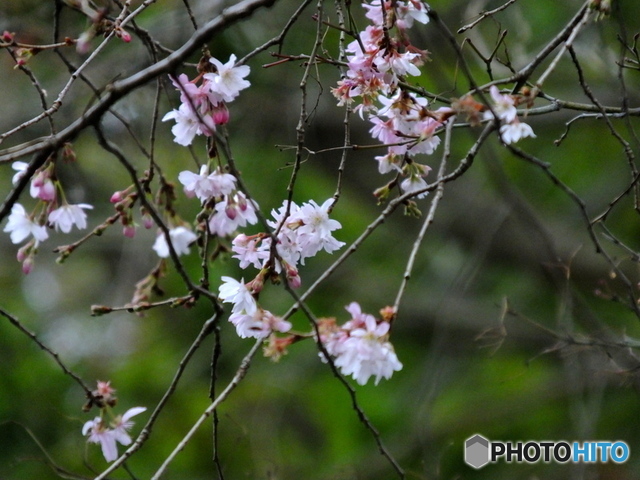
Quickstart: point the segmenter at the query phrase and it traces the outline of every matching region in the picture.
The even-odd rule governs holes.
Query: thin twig
[[[160,478],[169,465],[186,446],[197,431],[219,406],[223,402],[227,399],[233,390],[235,389],[245,376],[250,366],[251,361],[262,344],[264,340],[258,339],[243,359],[235,375],[226,387],[201,415],[196,422],[171,453],[164,461],[160,467],[149,480],[156,480]]]
[[[454,118],[451,118],[447,124],[442,158],[437,176],[437,183],[436,192],[431,202],[431,205],[412,247],[397,295],[394,302],[394,312],[397,314],[406,286],[411,276],[414,264],[428,228],[433,222],[440,200],[444,193],[444,184],[443,180],[446,170],[447,162],[450,155],[451,139],[451,135]]]
[[[69,369],[60,358],[58,354],[51,349],[38,339],[36,335],[25,327],[18,319],[1,308],[0,309],[0,315],[4,316],[6,319],[20,331],[27,336],[41,349],[53,358],[65,374],[71,377],[84,391],[88,399],[93,397],[92,391],[84,382],[80,377]]]
[[[508,0],[505,4],[501,5],[501,6],[489,11],[485,11],[481,12],[478,18],[472,22],[458,29],[457,33],[461,34],[468,30],[473,28],[488,17],[492,16],[497,13],[507,8],[518,0]]]
[[[203,324],[202,329],[181,360],[172,380],[160,401],[159,401],[146,424],[136,439],[130,447],[104,471],[93,480],[105,480],[109,474],[117,469],[134,453],[139,450],[149,437],[156,421],[176,389],[179,381],[187,366],[194,354],[200,346],[204,339],[212,332],[216,325],[220,316],[220,312],[217,312]]]

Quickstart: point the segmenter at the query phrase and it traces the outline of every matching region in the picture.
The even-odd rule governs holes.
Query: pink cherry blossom
[[[374,157],[377,162],[378,160],[378,167],[379,173],[384,174],[389,173],[395,171],[400,172],[401,170],[400,166],[402,162],[402,157],[390,152],[386,154],[388,155]]]
[[[132,441],[127,431],[133,426],[133,422],[129,420],[134,416],[146,411],[146,407],[135,407],[128,410],[121,416],[116,417],[109,428],[103,418],[98,417],[83,424],[82,435],[89,435],[87,441],[101,445],[103,455],[107,462],[112,462],[118,457],[117,446],[117,442],[123,445],[129,445]]]
[[[301,261],[305,258],[313,256],[319,251],[324,249],[327,253],[331,253],[336,250],[342,247],[344,243],[337,240],[333,237],[332,232],[341,228],[341,224],[336,220],[329,218],[328,208],[333,204],[333,199],[329,198],[320,206],[312,200],[302,205],[297,213],[292,216],[292,220],[301,224],[297,231],[301,248]]]
[[[174,136],[174,141],[180,145],[187,146],[191,144],[196,135],[200,135],[211,136],[215,130],[215,124],[212,118],[208,115],[197,114],[188,103],[182,103],[178,109],[167,113],[161,121],[175,120],[176,124],[172,128],[172,132]]]
[[[516,119],[517,113],[513,96],[500,94],[497,86],[494,85],[490,87],[490,94],[493,101],[493,110],[500,119],[507,123],[513,122]],[[491,111],[487,111],[485,114],[485,118],[491,118],[492,116]]]
[[[82,430],[82,434],[85,435],[89,434],[88,442],[93,443],[100,444],[104,458],[108,462],[112,462],[118,457],[116,441],[116,437],[113,430],[109,429],[105,423],[99,416],[94,419],[85,423]]]
[[[263,263],[269,256],[268,250],[258,248],[259,238],[253,237],[248,237],[244,234],[238,234],[232,242],[232,251],[236,254],[232,256],[240,261],[240,268],[244,269],[251,265],[258,269],[262,268]]]
[[[207,112],[209,108],[210,99],[208,90],[198,86],[189,80],[186,74],[180,74],[177,78],[170,76],[171,81],[176,88],[181,93],[180,98],[181,103],[196,109],[203,114]]]
[[[215,208],[216,212],[211,216],[208,223],[210,232],[222,237],[228,236],[240,227],[244,227],[248,224],[254,224],[258,221],[256,213],[257,205],[254,201],[250,201],[243,193],[238,191],[233,195],[227,195],[225,199],[215,204]]]
[[[274,331],[284,333],[291,329],[291,323],[281,318],[274,315],[268,311],[258,307],[253,313],[246,313],[245,311],[232,313],[228,320],[236,327],[237,335],[242,338],[266,338]]]
[[[397,358],[392,345],[388,340],[388,336],[390,325],[387,321],[382,320],[378,322],[373,315],[363,313],[360,306],[357,302],[353,302],[345,308],[353,317],[339,329],[332,321],[329,326],[321,325],[323,331],[320,337],[328,354],[334,357],[334,363],[344,375],[351,375],[359,385],[364,385],[373,375],[376,386],[382,378],[389,379],[395,371],[402,370],[402,365]],[[326,360],[321,354],[321,359]]]
[[[40,172],[32,179],[30,189],[30,195],[34,198],[50,202],[56,199],[56,188],[51,178],[50,178],[48,169]]]
[[[133,407],[125,412],[122,416],[118,416],[112,423],[114,437],[121,445],[129,445],[132,441],[127,431],[135,424],[130,419],[134,416],[146,411],[146,407]]]
[[[199,174],[194,173],[190,171],[183,171],[179,173],[178,180],[183,184],[185,193],[188,197],[197,196],[202,202],[212,198],[231,194],[235,189],[236,180],[234,176],[226,173],[223,173],[218,169],[210,175],[208,165],[202,165]]]
[[[418,175],[411,175],[401,182],[400,187],[404,193],[411,193],[420,191],[425,189],[428,185],[426,181],[422,177]],[[423,192],[416,197],[418,198],[422,198],[426,196],[428,192]]]

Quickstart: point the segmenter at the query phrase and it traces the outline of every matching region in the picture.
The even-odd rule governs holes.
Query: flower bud
[[[49,202],[56,200],[56,189],[54,183],[48,178],[40,188],[39,187],[38,197],[42,200]]]
[[[126,43],[132,42],[131,41],[132,37],[131,36],[128,32],[120,27],[116,27],[115,32],[116,36],[120,38]]]
[[[150,229],[154,226],[154,222],[153,219],[148,212],[143,212],[142,217],[142,223],[145,229]]]
[[[136,229],[135,225],[131,224],[129,224],[123,226],[123,235],[128,238],[133,238],[135,237]]]
[[[228,218],[232,220],[234,220],[235,219],[237,215],[237,211],[236,210],[233,206],[229,205],[228,204],[225,208],[225,212]]]
[[[122,191],[115,191],[110,198],[110,203],[117,203],[123,200],[124,198],[124,192]]]
[[[30,273],[34,265],[34,259],[33,255],[29,255],[22,263],[22,271],[25,275]]]
[[[91,315],[94,316],[100,316],[104,314],[108,314],[114,310],[110,307],[105,306],[101,305],[92,305],[91,308]]]
[[[230,116],[229,111],[223,101],[213,107],[213,120],[216,125],[223,125],[228,123]]]
[[[33,244],[34,243],[30,242],[29,243],[20,248],[17,253],[17,260],[20,262],[24,262],[29,255]]]

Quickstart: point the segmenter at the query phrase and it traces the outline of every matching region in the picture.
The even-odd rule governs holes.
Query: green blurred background
[[[576,204],[546,177],[542,170],[513,157],[492,137],[465,176],[447,186],[441,205],[422,245],[391,339],[404,368],[388,381],[356,388],[359,402],[410,479],[640,479],[638,384],[638,361],[632,349],[563,345],[540,325],[561,334],[604,340],[640,337],[638,318],[622,303],[608,298],[626,295],[607,262],[596,253]],[[87,382],[110,380],[119,393],[119,410],[141,405],[152,409],[163,395],[181,359],[212,310],[203,300],[193,308],[157,308],[140,317],[125,311],[92,318],[90,305],[124,306],[130,299],[135,285],[158,261],[151,247],[156,233],[139,229],[135,240],[126,239],[117,224],[73,253],[63,265],[56,265],[52,247],[81,238],[79,231],[67,236],[55,234],[41,249],[33,272],[24,277],[7,234],[0,236],[0,306],[17,317]],[[389,479],[397,476],[358,419],[346,391],[321,361],[312,342],[301,342],[276,364],[258,354],[243,382],[219,410],[219,456],[226,479]],[[33,342],[2,318],[0,330],[0,480],[58,478],[47,457],[66,470],[87,477],[107,467],[96,445],[86,445],[81,426],[95,415],[81,412],[85,394]],[[282,204],[295,153],[274,147],[294,143],[302,68],[296,63],[264,69],[274,59],[265,52],[250,60],[252,85],[231,106],[230,143],[247,186],[265,212]],[[576,112],[563,111],[527,119],[538,136],[518,145],[552,166],[551,170],[583,199],[592,218],[627,187],[631,173],[621,147],[599,119],[577,120],[560,146],[554,144]],[[343,307],[354,300],[371,314],[393,302],[421,221],[396,212],[309,298],[315,315],[348,320]],[[626,440],[631,456],[625,464],[496,464],[477,471],[463,463],[463,441],[475,433],[500,440]],[[149,478],[208,405],[212,336],[199,348],[145,446],[127,462],[135,478]],[[562,27],[583,3],[578,1],[522,0],[465,34],[484,53],[490,52],[501,29],[507,29],[506,43],[513,66],[523,67]],[[623,0],[614,16],[584,28],[575,44],[588,83],[603,104],[619,106],[622,100],[617,65],[622,47],[616,35],[629,39],[639,31],[640,4]],[[73,144],[79,161],[56,168],[70,202],[91,202],[90,229],[113,213],[108,197],[131,183],[126,171],[98,145],[92,131],[85,131]],[[343,226],[336,236],[349,245],[381,211],[371,192],[389,179],[378,174],[372,151],[349,152],[341,199],[333,215]],[[313,150],[342,145],[344,113],[328,90],[340,77],[336,68],[322,65],[313,75],[308,94],[313,110],[307,130],[307,146]],[[442,34],[431,24],[412,29],[412,43],[432,53],[417,84],[446,97],[460,97],[468,87]],[[225,32],[208,43],[213,55],[225,61],[232,52],[240,57],[278,33],[300,3],[286,0]],[[5,51],[1,52],[0,129],[5,131],[39,113],[39,98]],[[16,33],[19,41],[51,42],[54,1],[14,0],[0,4],[0,29]],[[147,53],[136,38],[129,45],[114,42],[86,73],[99,88],[150,64]],[[150,8],[136,20],[166,47],[178,48],[192,32],[182,1],[170,0]],[[332,151],[309,157],[302,167],[293,199],[323,201],[335,192],[340,152]],[[198,480],[218,477],[212,459],[212,429],[208,423],[180,453],[163,478]],[[114,106],[144,140],[148,139],[155,87],[148,84]],[[195,168],[190,152],[172,142],[169,124],[159,125],[155,158],[171,180],[182,170]],[[252,342],[237,338],[232,326],[223,321],[218,391],[231,379]],[[452,32],[503,1],[431,1]],[[631,249],[640,250],[640,221],[629,196],[614,209],[606,225]],[[53,100],[68,77],[66,69],[54,54],[43,52],[28,63]],[[545,92],[557,98],[587,103],[571,63],[565,58],[545,85]],[[304,12],[288,36],[282,51],[291,54],[310,53],[316,27],[313,4]],[[147,164],[121,124],[107,114],[102,126],[141,172]],[[90,99],[90,90],[78,81],[56,119],[59,129],[84,110]],[[635,285],[639,271],[629,253],[601,237],[607,250]],[[481,129],[454,130],[451,163],[464,157]],[[303,290],[335,259],[323,252],[302,268]],[[63,36],[78,36],[87,25],[80,14],[64,9],[60,29]],[[225,256],[212,266],[212,289],[221,275],[250,277]],[[223,7],[218,1],[193,1],[194,15],[201,25]],[[283,314],[292,303],[285,292],[269,286],[268,309]],[[612,121],[638,154],[637,119]],[[640,73],[629,69],[624,76],[630,106],[638,106]],[[43,122],[4,141],[3,148],[49,133]],[[161,283],[168,297],[186,294],[172,267]],[[199,205],[178,192],[177,209],[184,219],[193,220]],[[353,117],[352,143],[369,144],[368,124]],[[479,83],[489,81],[483,65],[466,45],[464,50]],[[0,191],[9,192],[13,170],[0,166]],[[199,263],[194,252],[184,260],[193,279],[200,278]],[[330,32],[323,46],[336,56],[337,34]],[[161,101],[161,115],[174,106],[178,95]],[[325,15],[335,23],[334,2],[325,2]],[[147,412],[135,418],[134,436],[149,416]],[[309,328],[300,313],[292,320],[298,329]],[[203,139],[196,140],[194,153],[204,159]],[[496,78],[508,75],[507,69],[493,64]],[[506,304],[521,315],[501,315]],[[365,25],[359,5],[353,5],[361,26]],[[109,478],[132,478],[121,469]],[[441,150],[428,160],[435,170]],[[84,58],[67,52],[76,66]],[[428,199],[418,204],[425,213]],[[193,67],[181,70],[193,77]]]

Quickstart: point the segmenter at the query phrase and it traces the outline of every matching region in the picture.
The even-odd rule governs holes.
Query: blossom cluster
[[[365,111],[373,125],[370,130],[371,136],[387,146],[387,154],[375,157],[380,174],[395,173],[405,177],[399,186],[404,193],[423,191],[427,185],[424,178],[432,169],[415,161],[415,156],[419,154],[432,154],[441,141],[435,134],[452,114],[451,108],[443,108],[434,112],[429,110],[428,100],[402,88],[398,84],[409,76],[417,76],[421,73],[419,68],[427,57],[427,52],[414,47],[409,41],[407,31],[416,22],[426,25],[429,21],[426,5],[419,1],[385,1],[376,0],[362,5],[367,11],[366,16],[372,23],[346,47],[348,68],[343,78],[332,91],[339,105],[350,104],[359,96],[361,103],[354,108],[363,118]],[[397,32],[393,37],[391,31]]]
[[[238,96],[240,91],[250,86],[250,82],[244,79],[250,72],[250,68],[246,66],[236,66],[236,55],[231,55],[229,61],[224,64],[213,57],[209,58],[210,67],[211,71],[201,74],[191,82],[184,73],[171,80],[174,85],[181,93],[179,108],[167,113],[162,120],[175,120],[175,124],[172,128],[175,142],[186,147],[191,144],[196,135],[213,136],[217,125],[225,125],[230,119],[227,103],[232,101]],[[201,84],[197,85],[198,80],[202,80]]]
[[[332,91],[339,101],[339,105],[352,102],[354,98],[360,97],[363,102],[354,109],[362,115],[363,111],[376,110],[374,103],[380,94],[388,94],[396,89],[399,81],[408,75],[413,76],[420,75],[419,65],[423,64],[427,53],[414,47],[407,40],[406,32],[413,24],[414,20],[424,24],[428,23],[429,19],[426,12],[426,5],[418,1],[385,1],[383,6],[379,0],[374,0],[368,4],[364,2],[363,7],[367,9],[366,17],[373,23],[360,33],[357,38],[346,47],[348,68],[344,77]],[[395,37],[391,37],[389,32],[395,26],[399,34]]]
[[[352,104],[356,98],[361,102],[353,108],[363,119],[365,112],[373,125],[370,130],[371,136],[386,146],[386,155],[375,156],[380,174],[394,173],[404,177],[399,186],[403,193],[416,193],[419,198],[425,195],[427,184],[424,178],[432,169],[427,165],[418,163],[415,157],[420,154],[431,155],[442,141],[437,135],[448,121],[452,121],[458,110],[450,107],[431,109],[427,99],[411,91],[404,84],[408,77],[420,76],[420,68],[427,56],[427,52],[411,45],[407,31],[416,23],[428,24],[428,5],[418,0],[398,1],[374,0],[362,4],[371,23],[345,48],[347,55],[347,70],[332,92],[338,100],[338,105]],[[506,144],[518,142],[521,138],[535,136],[530,126],[519,121],[517,117],[515,98],[508,95],[500,95],[495,85],[490,91],[493,102],[492,108],[502,123],[500,130],[501,137]],[[389,187],[396,185],[395,179],[386,187],[378,189],[375,193],[381,200],[389,194]],[[485,121],[493,117],[490,110],[474,101],[474,106],[485,112]],[[465,102],[454,102],[461,106]]]
[[[243,338],[265,338],[275,331],[283,333],[291,329],[291,323],[275,315],[259,306],[255,298],[263,286],[256,281],[245,284],[243,279],[237,281],[231,277],[223,276],[222,279],[224,283],[219,286],[219,297],[223,302],[233,304],[232,310],[229,320],[236,328],[237,335]]]
[[[224,302],[233,304],[232,311],[229,321],[234,324],[240,337],[266,338],[272,331],[285,332],[292,328],[290,323],[277,317],[257,304],[256,298],[262,290],[265,277],[271,270],[277,273],[283,273],[292,288],[300,287],[301,281],[297,266],[324,249],[329,254],[345,245],[333,237],[333,232],[341,227],[339,222],[328,217],[332,198],[319,205],[312,200],[299,206],[293,202],[285,201],[281,207],[272,211],[273,219],[266,221],[273,230],[273,234],[261,233],[250,236],[241,233],[232,240],[233,257],[239,260],[239,264],[242,269],[252,266],[260,270],[255,279],[245,284],[242,278],[240,282],[230,277],[222,277],[223,283],[219,288],[219,296]]]
[[[388,340],[391,321],[394,316],[393,308],[387,307],[381,311],[381,319],[377,319],[372,315],[362,312],[360,304],[353,302],[345,308],[352,318],[341,326],[336,325],[335,319],[324,319],[319,323],[320,339],[326,351],[333,359],[335,366],[339,368],[342,374],[352,376],[358,384],[362,385],[366,384],[370,377],[374,377],[376,386],[382,378],[389,379],[394,372],[402,369],[402,365],[395,353],[393,346]],[[326,361],[323,352],[320,357]]]
[[[280,208],[271,211],[273,219],[266,221],[273,230],[276,242],[275,249],[278,255],[275,261],[275,268],[278,273],[283,266],[289,281],[293,287],[300,286],[296,283],[298,263],[304,265],[305,259],[314,256],[322,250],[332,253],[343,246],[344,242],[338,241],[333,235],[334,231],[341,228],[341,224],[336,220],[328,217],[333,200],[328,198],[321,206],[312,200],[306,202],[299,206],[294,202],[285,201]],[[232,242],[233,257],[238,259],[243,269],[251,265],[258,269],[264,268],[271,257],[272,243],[272,236],[262,233],[251,236],[247,236],[243,234],[236,236]]]
[[[133,424],[130,419],[134,416],[146,411],[146,407],[135,407],[128,410],[122,415],[113,416],[110,410],[110,408],[117,403],[114,395],[115,391],[110,385],[110,382],[99,382],[97,390],[93,392],[96,404],[101,407],[101,415],[96,417],[92,420],[85,422],[82,429],[82,435],[88,436],[87,441],[90,443],[100,444],[104,458],[108,462],[115,461],[118,455],[117,448],[117,443],[126,446],[131,444],[132,440],[128,433]],[[109,421],[104,418],[108,415],[111,415],[111,420]]]
[[[73,226],[84,230],[87,226],[87,216],[84,210],[94,208],[90,205],[82,203],[78,204],[67,204],[60,182],[55,178],[55,164],[50,160],[34,174],[30,183],[30,196],[38,202],[32,213],[28,213],[22,204],[18,203],[14,204],[3,231],[9,233],[12,243],[17,244],[27,241],[18,251],[17,258],[22,264],[22,269],[25,274],[29,273],[33,267],[35,257],[40,243],[48,239],[48,227],[52,228],[65,234],[70,232]],[[16,172],[11,180],[15,186],[26,174],[29,164],[17,161],[11,165]]]
[[[197,197],[209,212],[207,223],[209,232],[220,237],[227,237],[238,229],[257,222],[256,210],[258,205],[248,198],[242,191],[238,190],[236,185],[237,181],[233,175],[224,172],[218,167],[211,173],[208,165],[202,165],[198,173],[186,170],[179,173],[178,180],[182,185],[186,196],[190,198]],[[174,219],[169,223],[174,223],[169,230],[169,237],[177,255],[189,253],[189,245],[197,239],[197,235],[182,223]],[[152,248],[162,258],[169,257],[170,251],[165,233],[160,231]]]
[[[292,201],[284,201],[280,207],[271,211],[272,218],[265,221],[271,231],[248,235],[240,232],[233,239],[231,249],[241,268],[253,267],[259,271],[253,280],[247,282],[223,275],[218,291],[220,300],[231,305],[230,321],[241,338],[271,339],[265,351],[273,358],[279,357],[292,342],[301,337],[296,334],[280,337],[273,334],[291,332],[292,323],[262,307],[258,302],[267,277],[276,281],[281,274],[292,289],[301,285],[298,267],[321,251],[332,253],[345,245],[332,235],[342,224],[329,216],[334,203],[332,198],[320,205],[312,200],[299,205]],[[386,51],[370,52],[358,48],[359,41],[349,46],[354,66],[352,80],[364,82],[371,80],[386,96],[376,92],[384,106],[375,110],[376,136],[386,143],[397,143],[389,146],[389,154],[411,156],[420,153],[432,153],[439,141],[432,133],[443,123],[425,114],[427,102],[395,88],[397,82],[406,74],[420,74],[416,67],[425,55],[407,51],[400,52],[396,46],[389,43]],[[202,73],[191,83],[185,74],[171,80],[181,92],[181,106],[168,114],[162,120],[176,120],[172,130],[175,143],[189,146],[197,135],[213,136],[216,126],[228,122],[228,112],[225,103],[234,99],[250,83],[243,79],[249,72],[248,67],[236,67],[233,54],[225,66],[213,58],[209,61],[215,65],[214,72]],[[378,322],[371,316],[361,313],[356,303],[347,307],[353,317],[346,325],[328,330],[325,325],[322,340],[344,374],[351,375],[362,385],[373,375],[377,383],[402,367],[388,341],[389,320]],[[186,196],[200,201],[206,215],[199,217],[210,233],[222,238],[229,236],[240,228],[257,223],[257,204],[238,189],[236,177],[224,171],[220,165],[212,170],[211,160],[197,172],[183,171],[177,176]],[[403,28],[410,27],[414,19],[425,23],[428,19],[420,2],[395,2],[401,14],[396,21]],[[409,177],[402,188],[408,190],[414,188],[415,178],[428,174],[428,167],[409,161],[389,160],[387,170],[400,169]],[[177,254],[187,252],[196,235],[183,225],[170,228],[168,235]],[[161,231],[153,247],[161,258],[170,255],[166,235]],[[368,33],[382,32],[381,21],[372,9],[368,15],[376,25]],[[397,124],[392,130],[398,134],[392,138],[390,125]],[[356,86],[349,94],[359,95]],[[346,81],[342,87],[348,90]]]
[[[494,113],[502,123],[500,130],[502,140],[507,144],[515,143],[522,138],[529,137],[536,137],[531,127],[527,124],[520,122],[517,115],[516,103],[517,97],[500,93],[497,87],[494,85],[490,87],[490,93],[493,104],[492,107]],[[485,118],[490,119],[494,117],[491,111],[487,110],[485,113]]]

